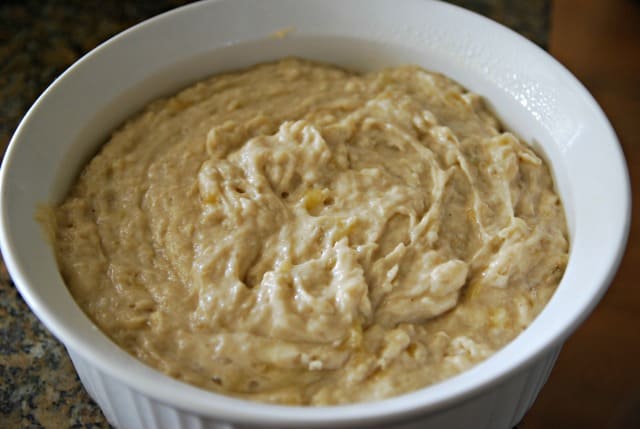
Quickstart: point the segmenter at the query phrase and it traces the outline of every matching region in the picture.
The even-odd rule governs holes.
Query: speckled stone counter
[[[0,155],[2,155],[20,119],[37,97],[57,76],[82,55],[114,34],[146,18],[189,2],[180,0],[145,0],[141,1],[121,0],[92,1],[72,0],[36,0],[18,1],[5,0],[0,3]],[[80,384],[65,349],[34,316],[18,294],[1,260],[0,261],[0,428],[97,428],[110,427],[99,409]],[[457,0],[452,2],[488,16],[512,28],[542,46],[546,47],[549,24],[549,0],[522,1],[518,0]]]

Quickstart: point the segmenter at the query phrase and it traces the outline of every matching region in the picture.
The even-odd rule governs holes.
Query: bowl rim
[[[307,407],[264,404],[205,391],[174,380],[152,369],[148,372],[138,373],[114,366],[111,361],[93,352],[89,343],[69,329],[61,320],[62,316],[52,313],[41,299],[30,291],[25,263],[14,258],[17,237],[13,236],[7,217],[6,189],[8,185],[10,168],[15,150],[31,120],[37,114],[42,102],[60,82],[69,77],[80,64],[124,41],[131,35],[150,25],[154,25],[177,14],[195,11],[212,3],[223,3],[225,0],[212,0],[193,3],[166,12],[142,22],[112,37],[82,57],[55,80],[42,94],[25,115],[13,135],[6,151],[0,172],[0,245],[7,268],[18,290],[29,306],[50,331],[69,348],[111,377],[155,400],[204,416],[251,424],[267,423],[284,425],[303,424],[346,424],[406,418],[429,410],[441,410],[453,403],[469,399],[483,391],[502,382],[513,374],[529,365],[555,345],[560,345],[592,311],[612,281],[626,248],[631,219],[631,193],[628,172],[622,151],[615,133],[603,111],[584,86],[562,65],[550,55],[517,33],[483,16],[454,5],[432,0],[423,1],[446,10],[452,14],[471,16],[481,25],[499,28],[505,35],[527,49],[534,49],[545,58],[553,72],[561,74],[565,81],[569,81],[599,117],[601,124],[606,130],[609,141],[618,146],[617,162],[622,172],[624,185],[622,222],[618,230],[620,239],[605,276],[594,281],[601,285],[595,295],[563,326],[546,339],[540,341],[540,347],[534,352],[520,355],[496,375],[480,377],[470,388],[459,381],[470,371],[479,372],[483,362],[457,376],[413,392],[374,402],[322,407]],[[426,395],[436,386],[449,386],[448,393],[434,399]],[[175,396],[176,383],[190,395]],[[197,394],[202,399],[194,402],[193,397]],[[494,354],[489,360],[502,353],[503,349]],[[156,373],[153,380],[148,380],[151,373]],[[252,414],[246,415],[247,406]]]

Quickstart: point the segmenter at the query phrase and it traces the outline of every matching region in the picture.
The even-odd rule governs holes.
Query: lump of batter
[[[524,329],[547,302],[559,282],[567,262],[568,241],[563,209],[547,166],[534,151],[502,128],[480,99],[447,78],[410,65],[363,75],[304,60],[287,59],[204,80],[168,99],[155,102],[117,131],[84,170],[64,202],[55,211],[56,235],[55,246],[60,268],[71,293],[89,317],[115,342],[142,361],[178,379],[220,393],[274,403],[322,405],[374,400],[410,391],[458,373],[493,353]]]

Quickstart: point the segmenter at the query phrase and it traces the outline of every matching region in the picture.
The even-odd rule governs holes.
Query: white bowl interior
[[[610,125],[588,92],[561,66],[541,50],[510,31],[490,21],[450,5],[430,1],[408,0],[399,7],[389,1],[329,1],[281,0],[266,2],[238,1],[198,3],[155,18],[116,37],[82,59],[53,84],[27,114],[12,140],[1,171],[1,221],[0,240],[6,263],[20,291],[35,313],[65,345],[113,376],[158,399],[206,415],[222,415],[234,420],[317,421],[375,418],[441,406],[496,382],[565,338],[584,319],[606,289],[621,257],[628,229],[630,203],[628,177],[622,153]],[[396,64],[413,63],[445,74],[486,97],[506,126],[544,153],[551,164],[557,187],[564,203],[572,239],[570,261],[560,287],[540,317],[521,336],[491,358],[468,371],[436,386],[374,404],[358,404],[333,408],[330,417],[321,409],[253,404],[250,417],[241,413],[247,402],[204,392],[165,377],[122,352],[92,325],[75,304],[59,276],[51,248],[33,215],[39,205],[60,201],[80,169],[114,128],[153,99],[166,95],[211,74],[292,55],[333,63],[366,71]],[[284,38],[272,37],[274,31],[291,29]]]

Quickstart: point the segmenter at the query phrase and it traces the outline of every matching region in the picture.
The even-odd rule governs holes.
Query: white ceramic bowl
[[[546,53],[511,31],[485,18],[446,4],[424,0],[386,1],[301,0],[199,2],[152,19],[115,37],[81,59],[49,87],[29,111],[13,137],[1,170],[1,218],[0,243],[7,267],[24,299],[47,327],[66,345],[83,383],[115,427],[202,428],[390,426],[395,427],[510,428],[521,419],[545,381],[564,340],[583,321],[605,291],[619,263],[627,237],[630,215],[630,191],[625,163],[617,139],[602,111],[578,81]],[[402,63],[415,63],[452,77],[470,89],[486,96],[506,125],[547,154],[566,209],[572,242],[569,264],[559,288],[544,311],[524,333],[485,362],[442,383],[384,401],[325,408],[286,407],[253,403],[206,392],[167,377],[131,358],[100,333],[75,304],[59,276],[52,251],[33,215],[38,204],[60,202],[77,172],[116,126],[151,100],[211,74],[289,55],[295,55],[364,70]],[[273,37],[274,31],[291,29],[285,38]]]

